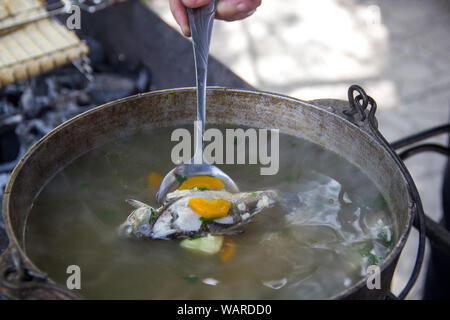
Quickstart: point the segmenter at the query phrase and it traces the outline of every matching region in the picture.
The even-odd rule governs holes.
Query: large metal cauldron
[[[209,88],[207,95],[208,104],[207,117],[209,123],[275,128],[279,128],[280,132],[307,139],[336,153],[357,166],[371,178],[383,194],[392,212],[398,240],[393,250],[381,265],[381,289],[368,290],[364,279],[334,298],[381,299],[392,296],[389,291],[390,284],[396,264],[415,216],[419,217],[419,225],[423,225],[422,206],[415,186],[403,164],[377,130],[375,116],[376,104],[359,86],[352,86],[349,91],[349,101],[335,100],[318,100],[307,102],[276,94],[220,88]],[[0,258],[0,293],[7,298],[80,298],[72,292],[48,279],[27,256],[24,249],[24,233],[30,207],[41,189],[60,169],[87,151],[115,139],[134,134],[147,128],[189,124],[194,121],[196,112],[196,91],[192,89],[175,89],[139,95],[112,102],[89,111],[59,126],[34,145],[24,156],[14,170],[5,191],[3,205],[3,216],[10,243],[8,248]],[[399,297],[404,298],[417,277],[421,263],[416,263],[410,281]],[[418,262],[423,258],[424,235],[422,231],[419,247]]]

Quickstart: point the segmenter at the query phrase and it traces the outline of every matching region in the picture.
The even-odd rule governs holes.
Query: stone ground
[[[319,98],[335,98],[346,99],[347,88],[354,83],[362,85],[370,95],[376,99],[379,107],[377,116],[381,133],[390,141],[449,121],[450,91],[450,1],[446,0],[369,0],[320,0],[316,1],[298,0],[264,0],[262,5],[254,15],[246,20],[232,23],[216,22],[214,30],[211,51],[213,55],[238,75],[258,89],[282,93],[305,100]],[[406,163],[419,189],[427,214],[437,221],[441,215],[441,189],[444,160],[440,155],[426,154],[410,159]],[[397,268],[393,283],[393,293],[398,293],[407,281],[417,250],[417,232],[413,230]],[[149,6],[163,17],[166,22],[178,29],[170,13],[167,0],[149,0]],[[422,275],[408,299],[420,299],[422,295],[425,268]],[[446,142],[441,137],[437,142]]]

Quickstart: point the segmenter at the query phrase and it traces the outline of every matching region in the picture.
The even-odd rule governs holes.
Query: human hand
[[[254,13],[257,7],[261,5],[261,0],[219,0],[216,12],[216,18],[227,21],[232,21],[244,19]],[[182,31],[185,36],[190,36],[190,31],[186,8],[196,8],[208,4],[211,0],[169,0],[171,11],[175,19],[180,26]]]

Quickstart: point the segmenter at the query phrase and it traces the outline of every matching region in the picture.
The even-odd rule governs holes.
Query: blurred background
[[[379,128],[383,135],[391,142],[408,135],[449,121],[450,99],[450,0],[422,0],[311,0],[263,0],[262,4],[254,15],[242,21],[229,23],[221,21],[215,22],[211,45],[212,55],[257,89],[281,93],[304,100],[322,98],[347,99],[347,88],[352,84],[359,84],[377,101]],[[425,212],[437,222],[442,217],[441,190],[445,157],[435,154],[423,154],[406,161],[423,201]],[[401,290],[409,277],[416,254],[418,237],[417,232],[413,229],[396,271],[393,282],[393,290],[395,294]],[[170,25],[179,30],[171,14],[166,0],[149,0],[148,5]],[[426,269],[426,262],[419,279],[408,299],[421,299]],[[441,137],[434,140],[445,144],[447,138]]]

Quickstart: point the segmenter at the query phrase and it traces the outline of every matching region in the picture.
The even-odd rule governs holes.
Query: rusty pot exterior
[[[163,127],[193,123],[196,117],[196,91],[191,88],[160,91],[134,96],[109,103],[86,112],[64,123],[46,135],[25,154],[14,170],[4,193],[3,208],[3,217],[10,242],[9,247],[0,258],[0,292],[5,298],[32,299],[72,299],[81,298],[69,290],[51,281],[33,264],[24,251],[25,226],[31,205],[43,187],[59,170],[84,153],[107,142],[137,133],[148,128]],[[380,267],[382,288],[369,290],[364,279],[333,298],[366,299],[384,299],[387,295],[398,258],[405,243],[414,217],[421,206],[416,190],[408,173],[395,157],[392,150],[377,137],[366,120],[359,120],[345,112],[349,102],[338,100],[319,100],[307,102],[284,96],[270,93],[220,88],[209,88],[207,94],[208,107],[207,118],[209,124],[227,124],[265,128],[278,128],[280,132],[309,140],[341,156],[358,167],[372,179],[389,204],[395,226],[394,232],[398,240],[396,245]]]

